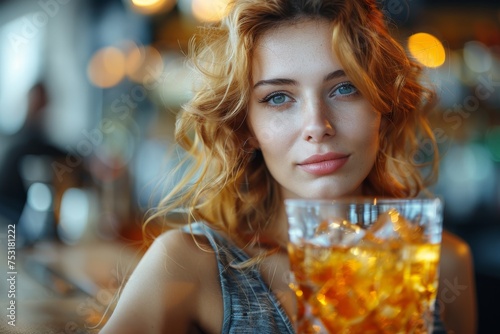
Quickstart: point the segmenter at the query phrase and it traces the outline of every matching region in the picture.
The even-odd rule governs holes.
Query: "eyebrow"
[[[254,89],[260,86],[267,85],[297,85],[297,81],[291,79],[277,78],[275,79],[261,80],[256,83],[253,87]],[[326,82],[341,77],[345,77],[346,75],[344,71],[342,70],[336,70],[326,75],[323,80],[324,81]]]
[[[325,82],[328,81],[342,77],[346,77],[346,72],[345,74],[344,70],[337,70],[335,71],[334,71],[325,76],[324,80]]]
[[[254,89],[260,86],[267,85],[297,85],[297,81],[290,79],[286,79],[279,78],[275,79],[261,80],[254,85]]]

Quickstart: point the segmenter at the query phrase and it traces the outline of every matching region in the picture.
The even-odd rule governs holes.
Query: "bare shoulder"
[[[440,267],[440,275],[441,287],[445,287],[456,281],[460,281],[469,285],[473,284],[473,279],[474,271],[472,255],[469,245],[461,238],[449,232],[443,232],[442,241]],[[468,287],[472,290],[472,286]]]
[[[438,299],[441,304],[441,308],[443,319],[448,329],[458,334],[462,333],[466,334],[475,333],[476,329],[477,312],[476,307],[476,297],[473,258],[469,245],[461,238],[449,232],[443,232],[441,254]]]
[[[193,266],[197,269],[199,265],[209,265],[204,260],[207,258],[211,258],[214,256],[214,252],[207,239],[203,236],[190,234],[181,230],[176,229],[165,232],[155,239],[150,250],[153,256],[157,256],[162,261],[173,264],[171,268],[174,272],[178,270],[182,273],[187,272],[182,269],[186,266]]]
[[[443,231],[442,240],[442,255],[444,256],[447,263],[445,264],[454,265],[463,265],[465,261],[472,261],[472,256],[470,248],[468,244],[462,239],[456,235],[446,231]]]
[[[194,327],[198,326],[200,310],[200,296],[204,295],[203,291],[207,288],[206,277],[216,277],[216,266],[214,254],[205,237],[192,235],[179,230],[172,230],[159,235],[147,251],[130,277],[124,288],[117,305],[111,317],[100,333],[161,333],[167,330],[177,333],[185,333],[192,332]]]

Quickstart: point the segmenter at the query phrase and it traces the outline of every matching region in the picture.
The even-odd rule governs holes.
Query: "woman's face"
[[[252,90],[248,114],[248,124],[254,136],[253,144],[261,150],[266,164],[271,174],[280,185],[284,198],[321,198],[330,199],[351,195],[360,195],[362,183],[374,165],[378,147],[380,116],[357,90],[343,70],[336,56],[332,51],[330,25],[325,21],[303,21],[297,24],[285,25],[267,32],[259,39],[255,49],[252,67]]]

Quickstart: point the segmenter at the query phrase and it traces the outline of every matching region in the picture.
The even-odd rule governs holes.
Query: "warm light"
[[[142,47],[132,43],[126,55],[126,62],[125,67],[126,75],[133,81],[137,83],[146,84],[159,78],[163,72],[164,67],[162,57],[160,53],[156,48],[149,46]]]
[[[132,75],[139,70],[143,62],[143,55],[144,47],[137,45],[134,41],[126,42],[126,50],[125,52],[126,56],[125,65],[125,69],[126,75],[130,77]]]
[[[136,6],[142,7],[151,6],[157,5],[163,2],[162,0],[132,0],[132,3]]]
[[[202,0],[192,0],[192,4],[191,7],[193,15],[197,20],[204,22],[215,22],[220,20],[225,14],[229,1],[227,0],[214,0],[210,1]]]
[[[123,78],[125,74],[125,57],[122,51],[114,47],[107,47],[97,51],[90,60],[87,70],[87,74],[90,81],[95,85],[102,88],[109,88],[119,83]]]
[[[433,68],[441,66],[445,61],[446,56],[444,48],[441,42],[435,37],[427,33],[418,33],[411,36],[408,41],[408,47],[410,52],[415,59],[422,64],[427,67]]]
[[[176,3],[176,0],[130,0],[133,9],[139,13],[148,15],[152,14],[156,14],[166,12],[172,10]]]
[[[423,247],[418,249],[416,253],[414,255],[414,261],[417,262],[426,262],[430,263],[439,261],[439,252],[436,252],[433,248],[427,247]]]

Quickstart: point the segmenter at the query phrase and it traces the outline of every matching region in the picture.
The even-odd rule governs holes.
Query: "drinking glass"
[[[302,200],[290,199],[285,201],[289,225],[289,238],[288,251],[290,259],[292,279],[290,285],[297,297],[298,305],[296,327],[297,333],[432,333],[433,314],[438,285],[438,272],[442,226],[442,202],[439,198],[423,199],[398,199],[352,198],[343,200],[328,201],[324,200]]]

